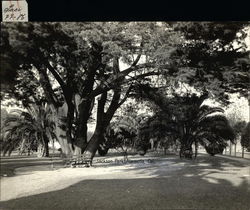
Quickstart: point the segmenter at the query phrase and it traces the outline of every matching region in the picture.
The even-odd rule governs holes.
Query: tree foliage
[[[114,118],[107,128],[105,132],[105,141],[102,146],[106,147],[107,148],[122,149],[122,151],[124,151],[128,148],[132,148],[134,145],[137,139],[138,132],[138,128],[140,121],[140,116],[139,116],[134,112],[127,112],[125,113],[130,113],[126,115],[116,116]]]
[[[245,42],[247,34],[246,28],[249,27],[249,22],[229,22],[225,23],[221,22],[179,22],[174,25],[175,30],[182,31],[186,41],[181,44],[178,50],[172,56],[172,61],[177,65],[169,72],[177,79],[187,83],[201,90],[205,89],[211,91],[211,94],[218,100],[228,102],[228,94],[237,92],[246,97],[247,97],[247,90],[249,90],[249,83],[250,55]]]
[[[1,31],[1,56],[4,60],[1,69],[1,75],[6,79],[2,85],[10,87],[2,89],[8,97],[12,96],[22,101],[25,106],[43,101],[51,105],[56,116],[57,137],[62,145],[68,145],[62,148],[67,155],[79,154],[89,148],[93,156],[97,147],[90,144],[98,144],[102,141],[104,132],[117,109],[131,94],[138,84],[154,84],[155,89],[149,89],[153,94],[161,85],[155,77],[160,78],[164,76],[166,80],[166,89],[188,84],[201,94],[207,93],[219,100],[227,102],[227,93],[239,92],[246,97],[246,91],[249,87],[249,54],[243,41],[246,35],[245,28],[250,23],[246,22],[231,22],[225,23],[213,22],[108,22],[60,23],[45,23],[3,23]],[[186,105],[181,107],[182,111],[176,111],[175,116],[183,125],[186,117],[191,122],[192,115],[194,116],[200,106],[198,97],[191,96],[182,98],[175,92],[173,103],[181,103],[185,99]],[[87,142],[87,123],[92,115],[95,98],[99,96],[97,117],[99,123],[91,141]],[[152,94],[150,96],[165,113],[168,119],[171,115],[171,111],[175,110],[171,104],[164,106],[169,97],[157,97]],[[65,129],[60,129],[60,124],[64,124]],[[105,123],[104,127],[98,126]]]
[[[66,114],[67,120],[66,132],[67,140],[70,144],[71,150],[75,150],[82,151],[86,146],[87,122],[91,114],[95,97],[117,87],[124,84],[129,87],[131,82],[160,72],[155,70],[164,70],[163,66],[155,65],[157,60],[161,54],[166,60],[170,51],[175,48],[176,43],[172,40],[177,40],[178,34],[172,30],[165,30],[170,25],[166,23],[161,24],[145,22],[96,22],[92,23],[86,22],[84,23],[25,23],[3,24],[2,32],[5,38],[4,46],[6,46],[3,53],[11,58],[15,59],[18,68],[11,68],[22,80],[18,83],[22,88],[15,88],[11,90],[17,96],[27,96],[22,100],[27,100],[38,88],[42,89],[41,93],[48,103],[52,104],[57,109],[63,106],[63,102],[67,104]],[[121,63],[128,67],[123,70],[119,69]],[[76,128],[75,137],[72,131],[73,126]],[[31,78],[36,84],[29,82]],[[76,102],[76,96],[78,99],[78,105]],[[145,58],[143,62],[140,58]]]
[[[206,147],[213,145],[221,145],[225,146],[227,140],[233,141],[234,137],[234,133],[232,128],[229,124],[227,117],[218,114],[225,111],[218,107],[212,107],[205,105],[201,105],[208,96],[207,93],[199,96],[195,94],[178,95],[174,94],[174,97],[168,97],[161,91],[156,92],[156,90],[147,85],[143,86],[146,87],[141,89],[140,96],[148,100],[157,105],[156,110],[158,110],[154,116],[148,119],[146,123],[141,127],[140,134],[140,138],[145,148],[150,137],[154,137],[163,138],[167,136],[175,137],[175,141],[178,139],[181,145],[180,155],[186,151],[192,151],[192,144],[200,142],[199,143]]]
[[[250,124],[249,121],[243,132],[241,138],[241,145],[246,148],[247,148],[248,151],[250,151]]]
[[[11,112],[6,118],[3,124],[2,131],[4,137],[3,140],[3,153],[4,155],[8,152],[10,155],[13,150],[18,149],[21,153],[26,150],[30,151],[31,150],[36,150],[42,147],[40,153],[37,155],[45,156],[49,156],[48,145],[50,139],[55,138],[54,129],[53,131],[54,126],[53,117],[52,113],[48,106],[45,106],[44,104],[39,106],[35,105],[30,106],[27,111],[23,111],[19,109],[13,110]]]

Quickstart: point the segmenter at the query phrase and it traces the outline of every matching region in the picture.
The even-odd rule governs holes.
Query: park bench
[[[74,158],[70,158],[66,160],[66,166],[69,166],[73,168],[80,167],[88,167],[92,166],[92,160],[91,158],[81,157],[72,157]]]
[[[184,158],[183,157],[187,159],[192,159],[193,155],[193,152],[189,149],[184,149],[186,148],[180,150],[180,158]]]

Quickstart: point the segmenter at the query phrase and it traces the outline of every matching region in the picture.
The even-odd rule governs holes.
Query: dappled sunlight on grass
[[[81,209],[87,207],[90,209],[199,209],[234,210],[238,209],[243,210],[247,210],[250,208],[249,199],[250,192],[246,190],[246,183],[245,179],[240,186],[236,187],[229,182],[223,179],[211,180],[206,180],[199,177],[185,177],[180,174],[177,178],[176,174],[171,174],[166,178],[151,178],[129,179],[119,178],[121,179],[89,179],[80,181],[60,190],[55,190],[44,193],[38,193],[34,195],[11,200],[0,203],[4,209],[23,209],[27,210],[36,209],[40,210],[45,209],[71,209],[73,205],[75,209]]]
[[[171,179],[175,180],[177,189],[183,182],[191,185],[198,180],[206,185],[204,187],[208,184],[218,185],[222,187],[223,183],[225,183],[230,186],[243,188],[248,193],[250,184],[248,175],[250,174],[249,162],[235,160],[219,157],[200,156],[195,160],[182,160],[175,156],[157,157],[151,157],[129,156],[129,161],[122,161],[124,157],[113,157],[101,158],[98,160],[108,160],[108,162],[95,160],[93,167],[87,168],[64,168],[63,165],[55,162],[53,168],[49,161],[45,164],[41,164],[35,165],[32,159],[31,162],[27,161],[27,167],[16,168],[16,175],[12,177],[3,177],[1,180],[1,200],[7,200],[49,192],[66,189],[73,185],[85,180],[125,180],[160,179],[166,180]],[[17,166],[24,165],[17,162]],[[32,166],[29,165],[32,161]],[[7,167],[8,163],[5,162]]]

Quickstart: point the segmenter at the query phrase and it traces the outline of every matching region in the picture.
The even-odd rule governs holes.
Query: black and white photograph
[[[0,69],[1,85],[1,124],[0,143],[1,149],[0,210],[58,210],[99,209],[108,210],[131,209],[154,210],[250,210],[250,204],[250,55],[250,21],[85,21],[21,22],[21,16],[15,21],[1,23],[1,65]]]

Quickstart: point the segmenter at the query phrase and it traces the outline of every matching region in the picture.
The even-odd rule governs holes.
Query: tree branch
[[[125,102],[128,97],[130,92],[132,89],[132,85],[130,85],[130,86],[126,92],[124,98],[123,96],[123,100],[122,98],[118,105],[119,108],[124,102]]]
[[[110,121],[112,118],[115,112],[119,106],[118,106],[120,98],[121,92],[120,88],[115,90],[114,89],[114,93],[110,104],[108,109],[105,114],[105,118],[106,122],[110,122]]]
[[[97,125],[102,124],[104,115],[104,108],[106,103],[107,95],[107,91],[103,93],[100,98],[98,102],[97,111],[97,123],[96,123]]]
[[[90,97],[94,97],[100,94],[104,91],[106,91],[112,89],[117,86],[117,82],[121,81],[123,79],[131,72],[135,70],[137,70],[143,68],[149,68],[154,66],[153,63],[144,63],[146,64],[135,65],[137,66],[132,66],[125,70],[117,74],[110,77],[105,83],[106,84],[102,84],[95,88],[89,96]],[[140,76],[139,74],[138,76]]]
[[[45,93],[46,98],[48,98],[49,102],[55,107],[61,106],[60,105],[59,101],[53,90],[47,74],[45,69],[41,70],[42,69],[37,69],[39,73],[40,77],[40,82]]]
[[[146,73],[139,75],[134,76],[129,78],[130,79],[126,79],[122,82],[125,83],[139,79],[149,76],[159,75],[161,73],[159,72],[149,72],[147,73]]]
[[[46,64],[46,66],[48,69],[52,74],[61,87],[62,89],[66,88],[66,85],[58,73],[54,68],[55,67],[52,67],[50,63],[47,61]]]
[[[73,95],[71,90],[69,89],[71,88],[67,88],[67,86],[58,73],[54,68],[55,67],[52,67],[50,63],[47,60],[46,65],[46,66],[48,69],[52,74],[56,80],[59,84],[62,89],[64,97],[65,97],[66,102],[68,105],[72,103],[72,99]]]
[[[131,67],[136,66],[139,61],[141,57],[141,54],[139,54],[136,58],[132,65],[131,66]]]
[[[118,106],[121,94],[121,85],[116,82],[117,83],[113,83],[117,86],[116,87],[114,90],[114,93],[110,104],[108,109],[105,114],[106,122],[110,122],[115,112],[119,106]],[[115,58],[113,62],[113,73],[115,74],[119,74],[120,71],[119,66],[119,59],[117,58]]]

